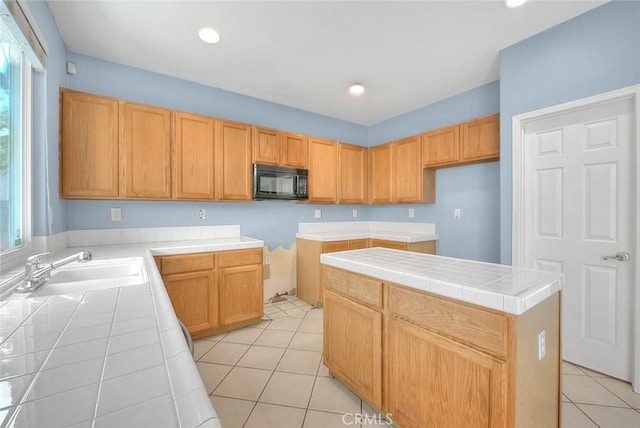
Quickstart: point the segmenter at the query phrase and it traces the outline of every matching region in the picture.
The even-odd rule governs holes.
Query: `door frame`
[[[631,310],[633,334],[631,347],[632,351],[632,382],[634,391],[640,393],[640,220],[640,173],[636,170],[640,163],[640,84],[608,92],[512,116],[512,182],[513,186],[512,197],[512,265],[518,267],[524,267],[524,239],[525,235],[524,212],[524,171],[525,151],[522,147],[524,140],[524,128],[526,123],[546,117],[551,117],[574,110],[579,110],[618,100],[629,99],[633,100],[635,121],[634,131],[635,153],[630,171],[635,173],[635,225],[631,224],[632,232],[631,242],[635,244],[635,252],[632,256],[635,262],[635,271],[630,275],[636,286],[632,290],[634,301]]]

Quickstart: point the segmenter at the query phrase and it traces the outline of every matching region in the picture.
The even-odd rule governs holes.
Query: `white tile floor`
[[[194,357],[203,381],[224,428],[299,428],[364,427],[389,425],[373,422],[377,413],[331,376],[322,362],[322,310],[312,308],[294,297],[288,297],[286,302],[265,304],[265,316],[271,319],[258,325],[229,333],[196,341]],[[623,428],[640,427],[640,395],[632,392],[629,384],[564,362],[563,367],[563,428]],[[366,414],[371,418],[366,424],[353,423],[356,414]]]

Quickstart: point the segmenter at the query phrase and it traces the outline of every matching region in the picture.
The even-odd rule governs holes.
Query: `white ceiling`
[[[69,50],[259,98],[364,125],[370,125],[493,81],[499,78],[499,50],[604,3],[600,1],[555,1],[533,0],[518,9],[507,9],[501,1],[334,1],[165,1],[77,1],[49,0],[50,7]],[[202,26],[214,26],[223,40],[217,45],[204,44],[196,35]],[[352,82],[362,82],[367,89],[360,98],[349,95],[347,89]]]

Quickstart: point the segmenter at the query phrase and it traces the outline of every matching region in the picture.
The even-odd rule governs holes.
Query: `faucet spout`
[[[43,253],[30,256],[27,260],[25,271],[24,282],[15,290],[18,292],[32,292],[44,284],[51,277],[51,271],[55,269],[75,261],[84,262],[92,260],[92,254],[88,251],[83,251],[53,262],[46,266],[40,267],[41,260],[52,253]]]

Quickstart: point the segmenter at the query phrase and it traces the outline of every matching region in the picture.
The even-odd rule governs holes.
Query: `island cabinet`
[[[321,254],[375,247],[381,247],[431,254],[436,254],[436,241],[425,241],[409,243],[405,242],[375,239],[360,239],[329,241],[319,241],[308,239],[296,238],[297,266],[297,297],[315,307],[321,306],[323,302],[323,285],[320,258]]]
[[[242,250],[179,255],[159,256],[155,258],[176,315],[186,326],[194,339],[213,335],[260,322],[263,314],[263,295],[262,248]]]
[[[383,414],[388,414],[397,427],[532,427],[560,427],[560,298],[558,292],[520,315],[514,315],[437,295],[424,291],[324,265],[324,362],[334,376]],[[544,330],[546,337],[546,353],[539,358],[538,337]]]
[[[332,269],[326,270],[325,283],[323,318],[324,361],[326,366],[364,399],[378,408],[382,408],[382,282]],[[357,335],[351,334],[357,330]]]

